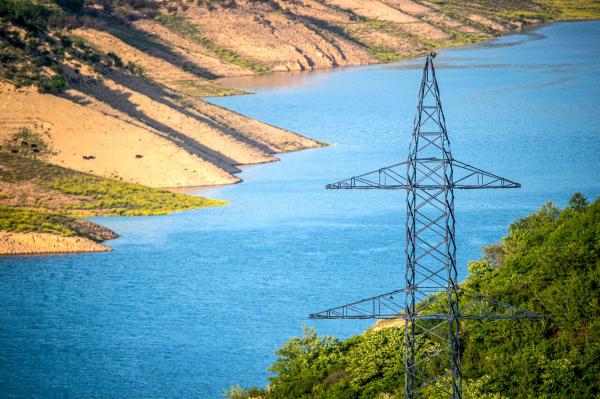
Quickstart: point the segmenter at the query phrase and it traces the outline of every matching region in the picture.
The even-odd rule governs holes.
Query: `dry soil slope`
[[[532,23],[537,19],[509,18],[511,8],[525,9],[533,15],[542,7],[532,2],[449,1],[435,3],[424,0],[273,0],[264,2],[231,0],[223,2],[170,2],[168,7],[158,6],[159,16],[141,15],[125,20],[101,13],[92,26],[70,32],[104,53],[113,52],[126,64],[135,65],[133,73],[122,69],[99,71],[83,65],[63,65],[71,88],[60,97],[39,94],[32,90],[16,89],[8,84],[0,85],[0,139],[8,139],[16,129],[26,127],[43,134],[52,148],[48,161],[75,169],[105,176],[116,176],[128,181],[163,187],[237,183],[238,166],[273,161],[275,153],[319,146],[317,141],[251,119],[200,100],[197,95],[230,94],[236,92],[219,85],[213,78],[269,71],[302,70],[387,61],[417,55],[439,46],[462,44],[493,36],[517,27],[524,21]]]
[[[468,43],[491,37],[519,27],[524,23],[540,22],[534,16],[528,19],[510,14],[513,9],[542,13],[542,6],[532,2],[515,2],[505,1],[482,5],[474,1],[460,1],[430,2],[423,0],[303,0],[291,1],[277,0],[262,2],[238,0],[225,2],[194,2],[169,13],[179,21],[166,28],[158,29],[156,22],[136,22],[137,28],[186,49],[194,48],[196,53],[203,53],[204,60],[210,59],[211,50],[201,45],[207,41],[197,40],[201,36],[217,47],[231,50],[245,60],[266,65],[271,71],[302,70],[371,63],[413,56],[437,47]],[[225,76],[241,72],[220,67],[197,58],[198,63],[216,75]],[[190,26],[197,31],[198,35],[189,35]],[[245,73],[252,73],[247,67]]]
[[[155,38],[145,38],[132,27],[119,25],[119,36],[112,33],[116,27],[107,30],[83,28],[70,32],[74,36],[80,38],[101,52],[114,52],[125,64],[132,63],[144,73],[130,73],[122,69],[111,69],[101,73],[86,65],[72,64],[62,65],[69,82],[69,89],[59,96],[39,93],[32,89],[17,89],[9,83],[0,84],[0,143],[11,139],[17,130],[27,128],[43,137],[51,149],[46,159],[50,162],[74,169],[107,177],[114,177],[155,187],[172,187],[229,184],[241,180],[232,174],[239,172],[238,166],[277,160],[273,153],[321,146],[318,142],[286,130],[277,128],[207,103],[182,91],[182,87],[214,87],[213,83],[199,75],[198,70],[185,65],[180,56],[172,52],[165,54],[170,45]],[[134,35],[139,40],[132,44],[121,36]]]

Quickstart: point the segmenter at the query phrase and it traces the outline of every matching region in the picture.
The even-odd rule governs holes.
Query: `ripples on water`
[[[99,222],[123,235],[112,243],[113,253],[5,258],[0,263],[0,397],[183,397],[218,398],[222,388],[235,384],[264,385],[275,348],[292,335],[299,335],[303,324],[317,327],[319,333],[346,337],[360,332],[370,324],[362,321],[308,321],[307,313],[402,287],[405,201],[400,192],[324,191],[324,184],[406,159],[421,70],[421,60],[394,65],[360,67],[293,75],[282,74],[232,81],[259,94],[211,100],[240,112],[330,143],[332,147],[282,155],[282,162],[244,168],[242,184],[196,191],[201,194],[230,201],[230,206],[180,213],[164,217],[98,218]],[[534,210],[547,199],[564,205],[572,193],[579,190],[592,199],[600,193],[599,170],[600,86],[599,22],[557,24],[472,47],[442,52],[435,60],[454,158],[521,182],[523,189],[457,193],[458,261],[464,278],[467,260],[480,257],[480,247],[500,239],[510,222]]]

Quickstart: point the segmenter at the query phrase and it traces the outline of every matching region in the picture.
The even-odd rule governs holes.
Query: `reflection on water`
[[[335,70],[319,70],[305,71],[277,72],[265,75],[250,75],[235,77],[227,77],[219,79],[219,82],[227,86],[231,86],[248,90],[256,90],[275,89],[279,90],[290,89],[308,89],[319,86],[321,78],[328,79],[333,74],[341,72],[344,68],[339,68]]]
[[[507,37],[503,40],[496,40],[488,41],[475,45],[481,48],[486,48],[488,49],[506,47],[510,47],[524,44],[529,41],[542,40],[546,38],[546,36],[539,32],[540,27],[535,27],[533,31],[532,28],[527,28],[523,29],[521,33],[517,35],[512,35]]]
[[[420,78],[421,60],[390,66],[372,66],[286,75],[280,74],[240,79],[258,94],[210,100],[240,112],[336,145],[324,148],[281,155],[281,162],[243,167],[242,184],[191,191],[231,202],[226,206],[179,213],[162,217],[100,218],[96,219],[123,236],[111,242],[113,253],[13,258],[0,259],[0,388],[3,396],[19,398],[40,397],[156,398],[175,397],[218,398],[222,388],[234,385],[264,385],[277,347],[290,336],[300,334],[302,325],[316,326],[319,333],[347,337],[368,327],[369,321],[308,321],[307,313],[402,287],[405,213],[403,193],[377,190],[325,190],[323,185],[406,159]],[[534,41],[530,33],[497,39],[493,44],[441,52],[437,57],[439,81],[454,158],[522,183],[520,190],[482,190],[456,193],[458,265],[463,279],[468,260],[480,257],[480,247],[500,239],[510,222],[530,212],[549,199],[564,205],[572,193],[579,190],[592,199],[600,194],[600,141],[599,137],[600,71],[600,22],[554,24],[538,30]]]

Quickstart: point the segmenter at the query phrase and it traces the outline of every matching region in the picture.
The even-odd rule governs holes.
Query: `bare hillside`
[[[22,130],[37,137],[46,150],[33,154],[53,163],[83,171],[153,186],[181,186],[237,183],[239,166],[277,160],[274,153],[321,146],[317,141],[243,116],[203,101],[200,96],[241,94],[239,90],[223,86],[216,78],[279,71],[294,71],[392,61],[422,54],[437,48],[476,42],[534,23],[563,18],[586,18],[600,15],[599,6],[593,2],[514,1],[470,0],[229,0],[225,1],[93,0],[7,0],[0,3],[0,98],[0,146],[16,153],[29,150],[10,147]]]

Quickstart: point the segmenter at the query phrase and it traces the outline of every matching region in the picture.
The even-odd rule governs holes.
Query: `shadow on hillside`
[[[114,19],[105,19],[103,29],[121,40],[125,43],[143,52],[177,66],[188,72],[205,79],[215,79],[221,77],[204,68],[200,67],[194,63],[186,59],[176,52],[168,45],[164,43],[158,38],[131,25],[126,25]]]
[[[191,153],[196,155],[220,168],[230,173],[236,173],[240,171],[236,166],[236,161],[200,143],[195,140],[155,119],[139,109],[137,105],[130,100],[131,94],[108,87],[103,81],[96,81],[92,83],[79,82],[73,86],[81,92],[100,101],[150,127],[158,134]],[[87,102],[82,97],[64,92],[63,96],[79,104]],[[170,103],[162,103],[172,108]]]
[[[269,147],[246,136],[229,127],[225,126],[202,114],[197,109],[188,107],[176,102],[182,100],[183,96],[176,93],[164,86],[139,76],[128,74],[118,71],[113,71],[106,76],[117,83],[129,89],[145,95],[160,103],[173,109],[188,117],[192,118],[206,124],[211,127],[242,142],[254,147],[268,154],[273,153]]]

